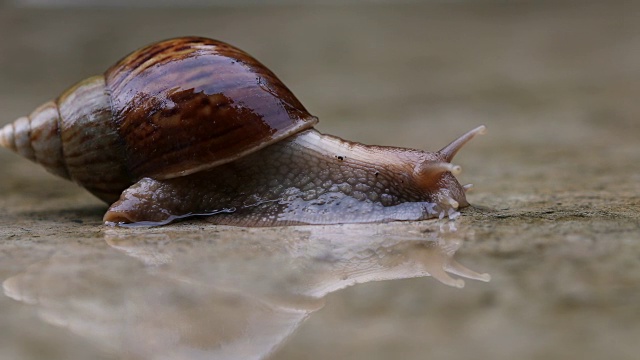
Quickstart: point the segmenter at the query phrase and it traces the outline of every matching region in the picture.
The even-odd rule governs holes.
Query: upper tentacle
[[[437,152],[442,155],[447,162],[451,162],[451,161],[460,149],[469,141],[477,135],[486,133],[486,128],[483,124],[471,130],[458,138]]]

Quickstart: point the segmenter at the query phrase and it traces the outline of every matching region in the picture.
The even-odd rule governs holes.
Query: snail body
[[[359,144],[321,133],[313,128],[317,121],[274,74],[252,57],[231,45],[205,38],[185,37],[155,43],[130,54],[101,75],[86,79],[37,109],[0,130],[0,144],[40,164],[52,173],[74,181],[111,206],[103,218],[106,223],[156,225],[195,215],[211,215],[210,220],[217,223],[245,226],[262,226],[419,220],[444,216],[457,217],[457,209],[468,205],[463,188],[453,176],[460,168],[449,163],[462,145],[484,130],[484,125],[472,130],[437,152]]]

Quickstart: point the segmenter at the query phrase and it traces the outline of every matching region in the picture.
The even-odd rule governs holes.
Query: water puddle
[[[12,307],[31,321],[39,321],[47,325],[37,345],[47,349],[48,358],[75,356],[59,349],[79,341],[88,344],[85,355],[94,358],[161,359],[267,359],[309,318],[322,311],[328,295],[354,285],[376,281],[393,280],[430,276],[444,284],[460,288],[464,286],[463,278],[489,282],[490,276],[467,268],[453,258],[463,243],[464,233],[456,230],[453,222],[423,222],[400,229],[392,224],[247,229],[183,224],[166,228],[140,229],[106,228],[103,240],[63,243],[45,257],[4,280],[3,290]],[[20,354],[19,358],[32,358],[18,345],[0,350],[0,359],[9,354]],[[425,286],[443,286],[435,281],[424,279]],[[66,332],[61,341],[58,331]]]

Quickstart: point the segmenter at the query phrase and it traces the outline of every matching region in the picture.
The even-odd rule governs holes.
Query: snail
[[[318,119],[310,114],[286,86],[267,68],[242,50],[220,41],[197,37],[182,37],[154,43],[129,54],[101,75],[88,78],[71,87],[56,99],[0,129],[0,145],[40,164],[51,173],[73,181],[110,205],[103,219],[106,224],[160,225],[188,217],[207,215],[213,223],[241,226],[268,226],[314,224],[380,222],[459,216],[458,209],[469,205],[464,194],[470,185],[461,186],[454,176],[461,169],[450,162],[461,147],[476,135],[485,132],[484,125],[473,129],[435,153],[396,147],[363,145],[314,130]]]

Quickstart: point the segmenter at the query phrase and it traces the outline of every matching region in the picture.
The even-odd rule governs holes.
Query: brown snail
[[[190,216],[209,215],[214,223],[248,226],[262,226],[419,220],[442,216],[456,217],[458,207],[468,206],[464,191],[470,186],[461,186],[453,175],[461,170],[450,162],[459,149],[474,136],[485,131],[484,125],[473,129],[437,152],[358,144],[313,130],[317,121],[273,73],[246,53],[226,43],[204,38],[185,37],[158,42],[131,53],[101,75],[89,78],[70,88],[54,101],[48,102],[0,130],[0,144],[40,164],[52,173],[74,181],[111,206],[104,217],[105,223],[159,225]]]

